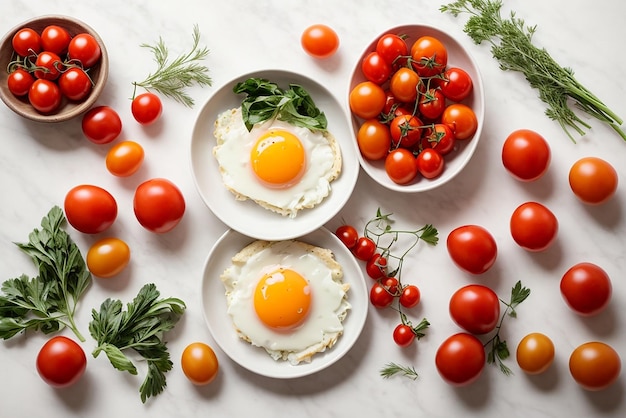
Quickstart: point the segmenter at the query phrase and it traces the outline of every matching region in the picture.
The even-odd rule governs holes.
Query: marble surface
[[[163,295],[185,299],[189,308],[175,331],[166,335],[174,364],[164,393],[142,405],[137,392],[141,379],[114,370],[103,356],[95,359],[89,354],[96,345],[90,337],[82,346],[88,354],[88,368],[79,385],[59,391],[45,385],[35,371],[35,356],[47,337],[32,332],[0,343],[0,417],[217,416],[465,416],[552,417],[625,416],[625,372],[610,389],[594,393],[581,390],[569,375],[567,358],[575,346],[597,339],[612,344],[626,361],[626,288],[624,284],[626,211],[626,144],[611,130],[592,120],[590,132],[573,144],[555,123],[544,115],[544,106],[519,75],[500,71],[487,46],[475,46],[462,31],[463,19],[439,13],[441,2],[352,0],[291,2],[277,0],[208,2],[189,0],[170,2],[111,0],[97,4],[73,0],[21,0],[2,3],[0,34],[32,16],[54,13],[72,15],[95,27],[106,43],[111,63],[109,82],[99,102],[117,108],[124,122],[123,138],[140,141],[146,149],[146,164],[137,175],[122,181],[108,174],[103,164],[106,147],[95,146],[82,137],[79,120],[52,126],[35,124],[19,118],[4,106],[0,110],[0,196],[0,276],[3,280],[33,271],[31,263],[12,243],[23,240],[53,205],[62,205],[66,191],[80,182],[104,186],[116,196],[121,211],[110,233],[125,239],[133,249],[131,266],[120,276],[111,280],[96,279],[79,306],[77,321],[86,335],[91,310],[108,297],[129,300],[145,282],[155,282]],[[435,190],[416,195],[387,192],[361,172],[354,194],[340,213],[326,225],[333,230],[344,221],[361,227],[380,207],[394,213],[397,224],[412,227],[432,222],[440,231],[441,245],[418,250],[405,264],[403,276],[421,287],[423,302],[411,315],[428,317],[432,324],[426,337],[406,350],[395,346],[390,334],[398,319],[392,312],[370,309],[364,331],[351,351],[332,368],[304,378],[282,380],[260,377],[234,364],[216,345],[203,319],[199,295],[200,279],[207,254],[225,228],[204,205],[194,187],[188,157],[192,127],[199,108],[216,87],[239,74],[266,68],[288,69],[310,76],[329,88],[345,105],[350,72],[363,48],[380,33],[391,27],[416,23],[432,24],[456,36],[477,60],[485,82],[486,116],[482,139],[473,159],[455,180]],[[475,385],[453,389],[439,378],[433,360],[438,345],[458,329],[449,318],[446,305],[454,289],[471,282],[487,283],[504,296],[518,279],[532,289],[531,297],[518,308],[518,319],[507,322],[504,335],[513,351],[521,337],[534,330],[549,335],[556,345],[556,359],[547,373],[532,377],[523,374],[512,357],[508,362],[515,374],[507,377],[489,365]],[[626,67],[619,40],[626,38],[626,3],[610,0],[595,8],[583,0],[504,2],[530,23],[539,25],[535,39],[619,114],[626,117],[626,84],[622,83]],[[213,87],[190,89],[197,104],[192,110],[166,99],[163,119],[155,126],[141,127],[133,121],[130,112],[131,82],[143,78],[154,67],[150,53],[138,46],[163,37],[173,54],[188,47],[192,28],[196,22],[211,53],[206,61],[214,81]],[[141,180],[156,176],[169,178],[180,186],[188,205],[183,222],[169,234],[153,235],[139,226],[132,212],[132,191]],[[579,318],[565,306],[557,286],[564,270],[582,260],[600,264],[613,278],[614,292],[610,307],[598,317]],[[533,184],[518,183],[504,171],[500,159],[501,146],[508,133],[519,128],[535,129],[549,140],[554,154],[548,174]],[[453,228],[470,222],[488,227],[498,242],[499,254],[494,268],[481,277],[468,277],[450,262],[444,239]],[[531,254],[516,246],[508,231],[509,216],[517,205],[529,200],[540,201],[552,209],[560,221],[559,239],[547,252]],[[589,207],[578,202],[568,187],[567,172],[575,160],[592,155],[607,159],[617,168],[621,180],[616,197],[603,206]],[[183,375],[178,362],[185,345],[201,340],[215,347],[220,363],[220,375],[210,386],[194,387]],[[306,56],[298,41],[304,27],[319,22],[332,26],[341,37],[340,51],[331,59],[321,62]],[[402,378],[381,379],[379,369],[390,360],[413,365],[421,376],[415,381]],[[70,231],[83,251],[97,238]]]

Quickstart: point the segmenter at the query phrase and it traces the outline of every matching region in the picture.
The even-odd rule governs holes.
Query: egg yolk
[[[254,296],[254,307],[258,317],[266,326],[278,330],[290,330],[302,324],[306,318],[310,308],[311,300],[310,288],[307,280],[295,271],[284,268],[280,268],[263,276],[257,285]]]
[[[305,152],[301,142],[296,136],[289,132],[279,129],[274,129],[260,136],[256,143],[251,150],[251,160],[252,168],[258,179],[268,187],[275,188],[287,188],[297,183],[304,173],[306,164],[305,157]]]

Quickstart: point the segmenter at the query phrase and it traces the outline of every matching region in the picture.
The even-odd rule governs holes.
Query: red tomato
[[[57,54],[47,51],[42,51],[37,57],[35,64],[37,68],[33,73],[35,78],[49,80],[56,80],[60,75],[64,65],[61,59]]]
[[[576,312],[584,316],[592,316],[597,314],[604,310],[610,301],[612,294],[612,286],[611,281],[607,273],[600,267],[592,263],[584,262],[575,265],[568,269],[562,277],[560,283],[560,291],[567,305]]]
[[[46,383],[54,387],[67,387],[77,382],[84,373],[86,369],[87,361],[86,356],[82,348],[72,339],[62,336],[55,336],[46,342],[39,351],[36,361],[36,367],[39,374]]]
[[[406,347],[410,346],[413,342],[416,336],[411,327],[404,324],[400,324],[396,326],[393,332],[393,337],[394,341],[398,346],[402,347]]]
[[[404,148],[410,148],[419,142],[422,135],[422,121],[415,116],[408,114],[402,114],[404,115],[395,116],[390,123],[389,130],[392,142],[397,145]]]
[[[364,57],[361,63],[361,68],[364,75],[368,80],[380,85],[381,84],[388,80],[392,72],[392,68],[390,64],[385,61],[375,50]]]
[[[77,67],[72,67],[61,74],[58,80],[58,83],[62,94],[70,100],[75,101],[80,101],[88,97],[91,92],[93,86],[93,82],[85,72],[85,71]]]
[[[503,145],[502,152],[502,161],[505,168],[514,178],[525,182],[537,180],[547,171],[551,158],[551,153],[550,148],[546,140],[539,134],[533,131],[526,129],[521,129],[512,132],[506,139]]]
[[[392,296],[399,296],[399,282],[397,278],[393,277],[384,277],[380,282],[388,291]]]
[[[140,224],[149,231],[157,233],[165,233],[170,231],[177,226],[184,214],[185,210],[185,201],[183,195],[176,185],[169,180],[158,178],[145,181],[138,186],[135,192],[133,204],[136,217]]]
[[[412,152],[404,148],[397,148],[389,153],[385,160],[385,169],[388,176],[394,183],[402,185],[407,184],[414,180],[418,174],[417,161]]]
[[[569,183],[572,190],[579,200],[585,203],[593,205],[598,205],[606,202],[614,195],[617,189],[618,181],[618,176],[616,171],[611,164],[606,161],[596,157],[585,157],[575,162],[570,169],[569,174]]]
[[[394,297],[381,283],[377,282],[372,285],[370,292],[370,301],[373,306],[377,308],[382,309],[390,306],[393,301]]]
[[[18,97],[26,96],[29,92],[31,87],[35,80],[31,74],[27,71],[21,68],[17,68],[8,75],[7,81],[7,85],[12,94]]]
[[[336,229],[335,233],[336,235],[348,249],[352,250],[356,246],[359,236],[357,230],[353,227],[349,225],[342,225]]]
[[[457,102],[461,101],[468,97],[473,88],[473,83],[470,75],[463,69],[456,67],[447,68],[442,75],[442,79],[438,84],[444,96],[450,100]]]
[[[381,279],[386,276],[387,272],[387,259],[380,254],[376,253],[366,262],[366,272],[371,279],[377,280]]]
[[[418,287],[414,285],[408,285],[404,286],[399,297],[399,303],[403,306],[407,308],[412,308],[418,305],[420,301],[421,297],[421,293]]]
[[[411,47],[411,64],[420,76],[425,77],[430,77],[441,73],[446,69],[448,58],[447,50],[441,41],[431,36],[422,36],[415,41]]]
[[[119,136],[122,130],[122,121],[117,112],[112,108],[108,106],[96,106],[88,111],[83,117],[82,122],[82,130],[85,136],[92,142],[96,144],[106,144],[111,142]]]
[[[161,116],[162,110],[162,103],[159,97],[155,94],[148,92],[135,96],[131,103],[131,112],[136,121],[143,125],[148,125],[156,121]]]
[[[427,130],[424,136],[428,142],[429,146],[438,151],[442,155],[447,155],[454,149],[455,143],[455,138],[453,133],[449,126],[439,123],[433,125],[433,128]]]
[[[113,196],[107,191],[100,187],[92,185],[80,185],[71,189],[67,194],[65,198],[64,205],[65,214],[69,223],[78,231],[88,234],[94,234],[102,232],[109,228],[114,222],[117,216],[117,203]]]
[[[484,334],[492,331],[497,325],[500,315],[500,302],[498,296],[493,290],[486,286],[475,284],[471,284],[462,287],[455,292],[452,296],[449,303],[449,312],[454,322],[466,331],[475,334]]]
[[[73,60],[79,60],[84,68],[89,68],[95,65],[101,58],[102,52],[97,40],[91,35],[87,33],[82,33],[73,37],[70,42],[68,48],[68,57]]]
[[[441,377],[448,383],[454,386],[465,386],[470,384],[477,380],[484,368],[486,357],[482,342],[472,335],[467,333],[459,333],[453,335],[448,338],[441,344],[436,353],[435,361],[437,369]]]
[[[362,261],[367,261],[372,258],[375,253],[376,249],[376,245],[374,241],[367,237],[359,237],[356,244],[352,250],[353,253],[356,258]]]
[[[408,47],[403,38],[395,34],[385,34],[378,39],[376,46],[376,51],[389,65],[396,66],[402,66],[406,60],[406,58],[402,58],[408,56]]]
[[[138,171],[142,164],[144,159],[144,151],[141,145],[133,141],[122,141],[111,148],[108,152],[105,159],[106,166],[109,172],[114,175],[120,177],[126,177],[130,176]]]
[[[418,96],[418,90],[420,86],[421,80],[420,76],[414,71],[406,67],[400,67],[391,77],[389,88],[391,92],[397,100],[406,103],[412,103],[416,101]]]
[[[39,112],[43,114],[48,114],[53,113],[58,110],[62,102],[62,98],[60,90],[57,84],[52,81],[41,79],[37,79],[32,84],[29,91],[28,96],[30,104]]]
[[[425,119],[432,120],[438,119],[442,114],[446,106],[446,100],[440,89],[431,88],[420,96],[418,104],[418,108],[421,114]]]
[[[419,153],[416,159],[417,163],[417,167],[420,174],[425,178],[432,179],[438,177],[443,172],[444,168],[444,160],[440,153],[436,149],[432,148],[426,148]]]
[[[71,36],[65,28],[57,25],[50,25],[45,27],[41,33],[41,43],[43,51],[49,51],[59,55],[66,54],[71,38]]]
[[[553,362],[555,354],[555,348],[553,342],[546,335],[539,333],[529,333],[519,343],[516,350],[516,359],[519,366],[525,373],[532,375],[540,374],[546,371]]]
[[[490,269],[495,262],[497,257],[497,245],[495,240],[491,234],[483,227],[476,225],[465,225],[452,230],[447,238],[447,249],[454,263],[461,269],[473,274],[481,274]]]
[[[456,139],[463,140],[471,138],[477,130],[478,126],[477,118],[473,110],[469,106],[459,103],[455,103],[446,107],[441,117],[441,123],[448,125],[451,129]]]
[[[103,278],[110,278],[115,276],[122,272],[129,263],[131,254],[129,246],[123,240],[112,237],[104,238],[92,244],[87,253],[86,258],[87,267],[93,275]]]
[[[301,44],[306,53],[316,58],[327,58],[333,55],[337,50],[339,46],[339,38],[336,32],[331,28],[326,25],[320,24],[315,24],[305,29],[301,37]]]
[[[351,110],[356,116],[366,120],[369,119],[376,118],[382,111],[385,105],[387,96],[384,90],[378,85],[370,81],[365,81],[356,85],[351,91],[349,97],[349,105]]]
[[[219,370],[219,363],[216,355],[212,348],[204,343],[196,342],[188,345],[184,350],[181,356],[181,367],[185,375],[194,385],[201,386],[211,383],[217,375]]]
[[[537,252],[545,250],[553,243],[557,236],[558,230],[558,222],[556,217],[548,208],[541,204],[536,202],[526,202],[515,209],[510,220],[510,228],[511,234],[515,242],[523,248],[532,252]]]
[[[571,375],[578,384],[585,389],[591,391],[597,391],[602,390],[610,386],[618,379],[621,369],[621,360],[617,351],[606,343],[596,341],[584,343],[579,346],[571,353],[569,361],[569,367]]]
[[[22,28],[16,32],[12,39],[12,46],[15,52],[19,55],[23,57],[31,55],[38,54],[41,50],[41,39],[40,35],[36,31],[31,28]]]
[[[389,152],[392,140],[389,127],[382,123],[377,119],[369,119],[360,126],[357,135],[357,143],[360,151],[363,157],[369,160],[379,160],[385,158]]]

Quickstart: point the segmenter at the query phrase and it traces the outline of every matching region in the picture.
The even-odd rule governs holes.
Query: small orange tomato
[[[120,273],[128,264],[130,260],[130,248],[123,240],[112,237],[100,239],[92,245],[87,252],[86,259],[87,266],[90,272],[96,276],[103,278],[110,278]]]
[[[188,345],[184,350],[181,357],[181,366],[184,373],[189,380],[195,385],[199,386],[208,384],[214,380],[217,375],[219,368],[218,360],[212,348],[206,344],[201,342],[195,342]]]
[[[569,367],[571,375],[578,384],[585,389],[591,391],[598,391],[606,388],[615,382],[619,376],[621,369],[621,361],[618,353],[612,347],[605,343],[593,341],[582,344],[573,350],[569,360]]]
[[[618,176],[616,171],[611,164],[604,160],[596,157],[586,157],[575,162],[570,169],[569,176],[569,183],[572,190],[579,200],[585,203],[593,205],[598,205],[607,201],[615,194],[618,183]]]
[[[351,91],[349,95],[349,106],[354,115],[363,119],[369,119],[376,118],[382,112],[387,100],[387,96],[382,87],[370,81],[365,81],[356,85]]]
[[[478,127],[478,123],[476,115],[473,110],[469,106],[459,103],[454,103],[446,107],[441,117],[442,123],[449,126],[454,133],[455,139],[464,140],[471,138],[476,132]]]
[[[553,343],[549,337],[541,333],[531,333],[522,338],[517,347],[516,354],[517,363],[522,370],[528,374],[534,375],[542,373],[547,370],[554,360],[555,352],[555,348]]]
[[[413,103],[417,98],[418,92],[418,88],[420,85],[421,77],[414,71],[406,67],[402,67],[395,72],[391,77],[389,88],[394,97],[398,100],[405,103]]]
[[[105,161],[108,171],[112,174],[118,177],[128,177],[138,171],[142,164],[144,159],[144,151],[141,145],[133,141],[123,141],[112,147],[107,153]]]
[[[339,46],[339,38],[337,34],[333,29],[326,25],[320,24],[315,24],[305,29],[302,34],[301,39],[301,44],[306,53],[316,58],[327,58],[333,55],[337,50]]]
[[[357,143],[363,157],[369,160],[379,160],[385,158],[389,152],[391,144],[391,136],[389,127],[384,124],[377,119],[369,119],[362,124],[357,134]]]

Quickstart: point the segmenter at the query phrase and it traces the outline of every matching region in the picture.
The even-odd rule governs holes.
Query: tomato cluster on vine
[[[445,157],[457,148],[457,141],[470,140],[478,129],[478,120],[472,108],[463,102],[472,94],[473,88],[472,78],[464,69],[448,65],[448,52],[446,46],[437,38],[430,36],[421,36],[410,45],[403,35],[388,33],[379,38],[373,51],[366,54],[361,63],[361,70],[366,80],[355,85],[348,96],[351,112],[362,121],[357,132],[357,143],[363,157],[368,160],[384,160],[386,173],[396,184],[408,184],[420,177],[430,179],[437,178],[445,169]]]
[[[79,33],[72,36],[66,28],[56,25],[49,25],[40,32],[28,27],[18,30],[11,40],[16,58],[10,63],[7,84],[10,92],[17,97],[26,97],[33,108],[42,114],[53,114],[59,110],[64,98],[73,102],[82,102],[91,94],[94,84],[88,71],[101,61],[102,51],[98,42],[90,33]]]

